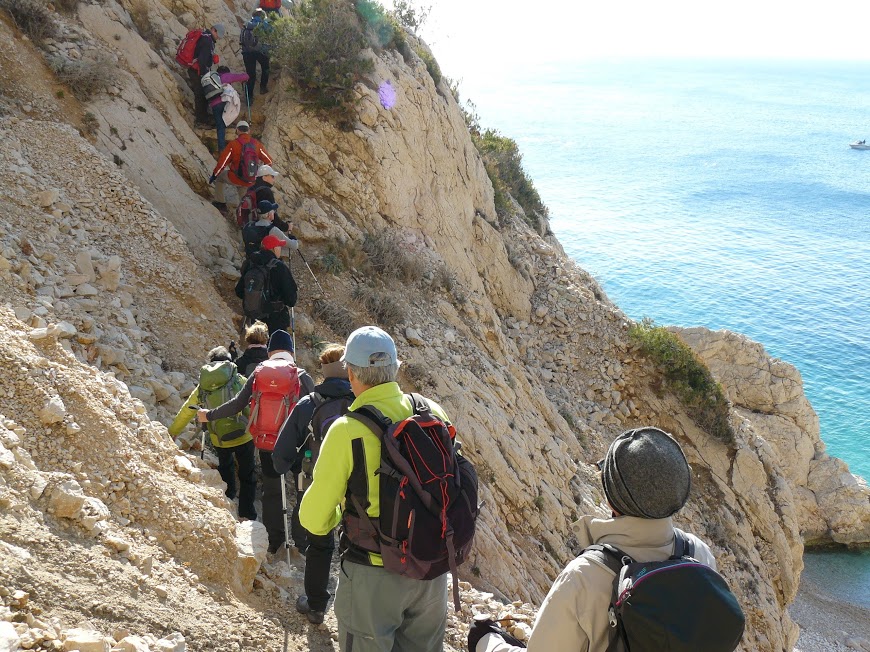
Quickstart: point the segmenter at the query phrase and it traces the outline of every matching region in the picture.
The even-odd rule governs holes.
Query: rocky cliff
[[[61,31],[38,50],[4,22],[1,35],[16,47],[2,61],[3,105],[19,114],[2,125],[10,165],[0,172],[0,194],[7,209],[0,216],[0,344],[5,373],[0,381],[0,501],[2,617],[44,649],[61,646],[72,625],[101,632],[103,650],[129,636],[147,636],[150,649],[200,649],[277,649],[283,636],[291,649],[331,649],[329,630],[307,632],[287,609],[295,570],[264,562],[260,529],[236,526],[208,465],[176,449],[163,426],[192,387],[205,351],[234,337],[234,303],[222,300],[242,261],[235,233],[205,199],[213,158],[191,125],[189,92],[172,59],[174,44],[190,27],[223,20],[234,44],[245,8],[221,1],[109,1],[78,5],[74,13],[56,17]],[[439,399],[453,419],[483,482],[484,508],[474,554],[460,574],[477,587],[503,598],[540,603],[555,575],[574,554],[571,522],[580,514],[603,510],[603,496],[591,465],[622,428],[655,423],[680,438],[695,472],[695,491],[679,522],[709,541],[750,619],[742,650],[790,650],[798,635],[785,610],[797,590],[804,541],[868,541],[867,490],[822,450],[817,423],[795,371],[739,336],[690,330],[680,333],[705,360],[732,400],[733,444],[712,439],[660,383],[661,373],[628,338],[629,321],[590,278],[564,255],[557,241],[530,228],[519,212],[497,214],[489,179],[449,88],[436,85],[419,56],[378,49],[367,52],[374,69],[359,89],[358,119],[349,131],[307,110],[287,78],[278,77],[253,119],[280,172],[277,195],[324,287],[320,292],[297,260],[293,269],[302,289],[296,318],[301,360],[310,364],[316,342],[344,338],[353,326],[378,321],[395,335],[404,362],[403,383]],[[99,53],[112,59],[118,72],[109,86],[84,104],[67,96],[44,64],[44,57],[87,58]],[[396,90],[396,105],[384,109],[374,89],[387,80]],[[226,42],[218,49],[236,70],[241,65]],[[463,625],[454,618],[450,639],[460,641]],[[90,143],[66,122],[91,129]],[[23,67],[34,72],[26,85],[15,75]]]

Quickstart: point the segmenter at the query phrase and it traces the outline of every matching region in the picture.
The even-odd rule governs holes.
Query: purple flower
[[[378,95],[382,106],[386,109],[392,109],[396,102],[396,92],[395,90],[389,81],[385,81],[379,86]]]

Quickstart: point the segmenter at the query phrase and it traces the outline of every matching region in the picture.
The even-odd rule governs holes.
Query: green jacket
[[[199,387],[198,384],[187,400],[181,408],[175,418],[168,430],[172,437],[178,436],[184,429],[195,417],[197,413],[197,409],[189,409],[200,404]],[[220,442],[215,434],[210,433],[210,438],[212,445],[218,448],[230,448],[238,446],[252,440],[250,433],[246,431],[243,435],[232,440]],[[233,384],[232,393],[237,394],[243,386],[246,380],[244,376],[238,374]],[[249,411],[247,407],[242,413],[247,416]]]
[[[344,416],[337,419],[329,429],[321,446],[320,453],[313,471],[313,482],[304,495],[299,511],[300,522],[305,529],[316,535],[326,535],[341,522],[347,488],[353,467],[352,440],[362,439],[364,450],[369,489],[368,493],[369,505],[367,513],[375,521],[380,515],[379,480],[374,472],[380,467],[381,445],[378,436],[360,422]],[[353,411],[364,405],[373,405],[394,422],[399,421],[412,415],[414,410],[411,402],[402,392],[398,384],[393,382],[373,387],[362,393],[350,406],[349,410]],[[447,422],[448,418],[440,406],[429,400],[433,414]],[[383,565],[380,555],[370,553],[370,564],[377,566]]]

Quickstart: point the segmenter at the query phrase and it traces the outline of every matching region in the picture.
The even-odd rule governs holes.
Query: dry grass
[[[405,320],[405,309],[401,297],[383,288],[376,288],[363,284],[357,284],[352,290],[352,299],[356,305],[363,307],[374,319],[377,325],[387,330],[391,330]]]
[[[59,81],[68,86],[77,99],[81,101],[88,101],[100,92],[115,84],[118,79],[118,71],[117,64],[104,54],[98,54],[91,57],[78,60],[72,60],[61,57],[53,57],[49,63]]]
[[[151,45],[154,50],[161,50],[164,45],[164,36],[151,20],[150,8],[146,0],[133,0],[130,9],[130,16],[138,32],[143,39]]]
[[[6,11],[12,19],[16,26],[20,30],[37,45],[50,38],[55,38],[59,33],[59,27],[53,13],[45,2],[38,0],[0,0],[0,8]]]
[[[312,313],[314,318],[326,324],[335,334],[344,339],[352,332],[355,326],[355,320],[353,315],[350,310],[341,305],[325,299],[316,299],[313,304],[313,308]]]
[[[368,263],[372,271],[382,278],[394,278],[409,284],[417,284],[422,281],[426,271],[426,263],[418,254],[412,251],[403,243],[395,232],[389,231],[382,231],[375,233],[366,233],[362,246],[363,250],[368,258]]]

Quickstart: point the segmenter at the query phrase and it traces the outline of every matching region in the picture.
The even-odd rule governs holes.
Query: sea
[[[624,59],[513,66],[461,85],[462,93],[474,102],[482,125],[517,140],[525,167],[550,211],[551,227],[570,256],[598,280],[609,297],[632,319],[651,318],[659,325],[703,326],[740,332],[763,344],[769,354],[795,365],[802,375],[806,394],[817,413],[828,452],[846,461],[852,472],[870,480],[870,162],[870,151],[851,150],[849,142],[870,138],[870,62],[711,60],[628,60]],[[840,599],[870,608],[870,552],[807,553],[805,576]]]

